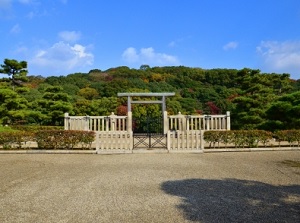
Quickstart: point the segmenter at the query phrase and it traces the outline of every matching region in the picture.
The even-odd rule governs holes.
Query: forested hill
[[[2,123],[11,122],[18,122],[46,124],[61,124],[63,113],[68,112],[72,115],[107,115],[113,112],[123,116],[126,112],[126,98],[118,98],[116,93],[123,92],[175,92],[176,96],[167,98],[167,109],[169,114],[177,114],[179,111],[184,114],[223,114],[227,111],[231,111],[232,129],[264,129],[268,130],[300,128],[300,80],[291,80],[289,74],[274,74],[262,73],[258,70],[246,69],[208,69],[192,68],[180,66],[176,67],[151,67],[143,65],[138,69],[130,69],[126,67],[113,68],[103,71],[96,69],[86,73],[77,73],[66,76],[54,77],[28,76],[27,82],[13,90],[9,81],[2,80],[0,94],[0,110]],[[135,116],[140,116],[150,112],[157,112],[155,106],[148,105],[148,107],[135,105]]]

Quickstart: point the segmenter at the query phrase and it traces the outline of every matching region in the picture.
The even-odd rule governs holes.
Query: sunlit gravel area
[[[300,151],[287,151],[273,152],[240,152],[189,154],[134,154],[112,155],[78,154],[0,154],[0,222],[4,223],[27,222],[53,222],[57,223],[96,222],[197,222],[300,222]]]

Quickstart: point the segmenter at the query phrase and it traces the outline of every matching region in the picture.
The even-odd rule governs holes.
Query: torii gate
[[[169,96],[173,96],[176,94],[173,92],[152,93],[141,93],[135,92],[137,93],[117,93],[118,97],[127,97],[127,112],[128,118],[127,129],[128,131],[132,131],[132,115],[131,104],[160,104],[162,105],[162,109],[164,128],[164,134],[166,134],[168,130],[168,124],[166,106],[166,97]],[[161,97],[161,100],[136,101],[132,100],[132,97]]]

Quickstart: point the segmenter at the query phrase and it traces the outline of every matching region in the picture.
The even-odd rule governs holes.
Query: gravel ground
[[[217,222],[300,222],[300,151],[286,151],[284,152],[254,152],[198,154],[134,154],[112,155],[64,154],[0,154],[0,222],[68,222],[72,223],[81,222]]]

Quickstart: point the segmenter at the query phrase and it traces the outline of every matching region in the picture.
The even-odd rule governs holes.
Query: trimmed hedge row
[[[3,149],[11,149],[15,148],[20,149],[26,147],[26,142],[28,146],[29,145],[28,142],[33,141],[34,141],[34,133],[32,132],[21,131],[18,131],[14,132],[0,132],[0,147],[1,145]]]
[[[43,130],[62,130],[65,128],[62,126],[48,126],[32,125],[13,125],[10,127],[14,130],[21,131],[31,131],[35,132]]]
[[[294,145],[292,144],[297,143],[298,148],[300,144],[300,130],[282,130],[280,131],[275,132],[274,138],[276,138],[279,142],[287,141],[290,145]]]
[[[269,144],[271,140],[277,140],[280,148],[280,143],[284,141],[288,142],[290,146],[293,146],[296,142],[299,148],[300,140],[300,130],[285,130],[277,131],[274,133],[268,131],[260,130],[233,130],[229,131],[204,131],[204,140],[209,143],[209,147],[215,148],[217,143],[219,148],[221,143],[224,147],[228,147],[229,144],[234,146],[236,148],[243,148],[247,147],[252,148],[258,147],[261,143],[265,148]]]
[[[2,145],[3,149],[26,149],[30,147],[29,141],[33,141],[37,142],[38,149],[91,149],[91,145],[95,138],[95,132],[87,131],[62,130],[40,130],[35,132],[33,131],[24,132],[26,131],[10,132],[6,132],[0,133],[0,145]]]
[[[38,149],[91,149],[91,145],[95,138],[95,132],[89,131],[61,130],[38,130],[36,131],[27,131],[5,132],[0,132],[0,145],[4,149],[30,149],[30,142],[36,142],[38,146]],[[271,140],[276,139],[280,148],[282,142],[288,142],[291,147],[297,143],[298,148],[300,145],[300,130],[285,130],[277,131],[274,133],[262,130],[233,130],[231,131],[204,131],[204,140],[208,143],[210,148],[215,148],[217,144],[219,148],[221,143],[223,148],[224,147],[232,146],[236,148],[243,148],[247,147],[252,148],[258,147],[259,145],[268,146]]]

